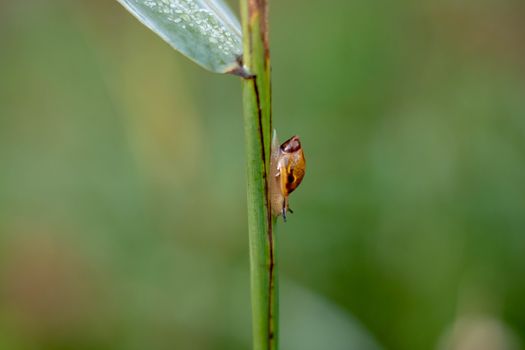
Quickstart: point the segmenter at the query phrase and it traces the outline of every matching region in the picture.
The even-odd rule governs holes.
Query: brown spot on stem
[[[264,47],[265,65],[267,67],[269,63],[270,59],[269,41],[268,22],[268,6],[266,0],[249,0],[248,8],[249,10],[249,20],[254,22],[257,17],[259,18],[259,21],[261,37]]]

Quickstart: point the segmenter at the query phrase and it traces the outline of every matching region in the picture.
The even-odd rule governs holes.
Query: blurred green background
[[[410,1],[335,0],[327,2],[271,1],[271,32],[273,68],[274,124],[283,140],[294,134],[300,135],[309,165],[305,181],[290,199],[295,213],[279,230],[282,349],[409,349],[521,349],[525,338],[525,4],[522,0]],[[251,341],[244,158],[240,84],[236,77],[209,74],[173,50],[113,1],[24,0],[0,2],[0,350],[43,349],[249,349]]]

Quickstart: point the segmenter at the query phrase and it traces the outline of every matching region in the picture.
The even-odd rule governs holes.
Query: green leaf
[[[211,71],[221,73],[231,72],[236,73],[240,68],[238,61],[242,54],[242,36],[239,21],[222,0],[117,0],[131,13],[145,25],[176,49],[201,66]]]

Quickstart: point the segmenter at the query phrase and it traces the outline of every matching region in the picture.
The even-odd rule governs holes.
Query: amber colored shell
[[[306,165],[305,159],[302,147],[298,136],[294,136],[279,146],[275,131],[272,142],[271,167],[270,189],[272,213],[275,216],[283,215],[286,220],[286,214],[290,210],[288,202],[289,195],[297,188],[304,178]]]

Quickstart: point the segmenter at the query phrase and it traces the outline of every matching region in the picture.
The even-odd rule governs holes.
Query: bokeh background
[[[521,0],[369,1],[361,0],[301,1],[271,1],[271,44],[273,65],[274,123],[282,139],[298,133],[301,137],[309,166],[305,181],[291,199],[295,213],[279,231],[282,349],[503,350],[523,349],[525,338],[525,3]],[[238,78],[208,73],[171,49],[112,0],[28,0],[0,2],[0,349],[112,349],[250,349],[250,316],[244,157],[240,84]]]

